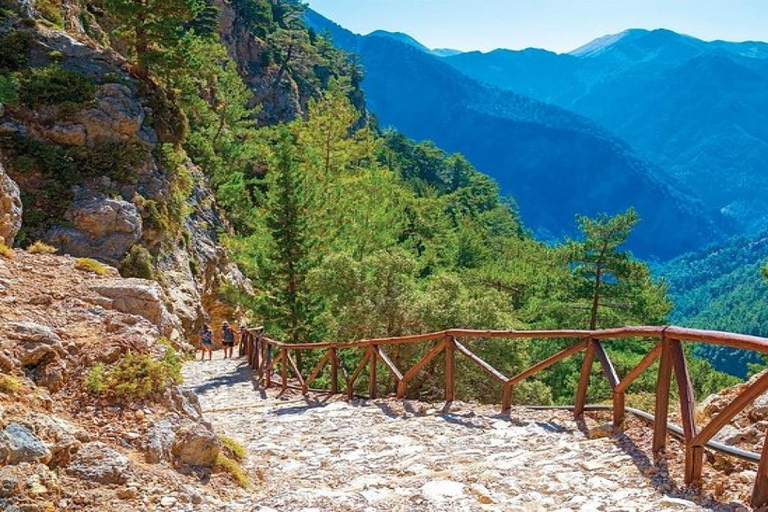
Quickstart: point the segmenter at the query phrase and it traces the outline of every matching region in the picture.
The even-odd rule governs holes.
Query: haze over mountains
[[[465,54],[441,57],[444,51],[433,52],[406,35],[381,32],[359,37],[311,11],[307,15],[309,23],[316,31],[329,33],[335,44],[358,54],[365,71],[364,89],[371,109],[384,126],[393,126],[415,139],[432,139],[448,151],[461,151],[482,171],[496,178],[504,193],[512,194],[518,203],[525,222],[541,236],[555,238],[574,234],[576,214],[593,215],[603,212],[613,214],[634,205],[643,220],[630,240],[630,247],[640,256],[665,259],[721,239],[733,230],[728,219],[714,208],[708,207],[693,192],[609,131],[580,115],[512,91],[486,85],[458,70],[456,61]],[[558,56],[540,51],[544,59]]]
[[[743,231],[754,233],[765,228],[768,214],[764,199],[768,189],[768,44],[757,42],[732,43],[721,41],[707,42],[666,30],[628,30],[619,34],[603,37],[565,55],[532,49],[521,51],[498,50],[488,53],[471,52],[449,57],[444,60],[477,80],[553,104],[586,116],[625,140],[644,157],[661,167],[696,192],[708,205],[721,210],[736,221]]]

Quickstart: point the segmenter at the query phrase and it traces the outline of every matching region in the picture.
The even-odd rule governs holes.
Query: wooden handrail
[[[344,373],[348,398],[353,398],[355,380],[367,370],[369,379],[368,394],[372,399],[378,394],[376,374],[377,364],[382,363],[395,379],[397,397],[404,397],[409,382],[441,353],[445,351],[445,397],[448,402],[455,398],[455,382],[454,351],[458,352],[475,364],[492,378],[503,384],[501,401],[503,413],[510,409],[516,384],[583,350],[585,353],[573,409],[576,416],[593,407],[585,404],[595,358],[599,361],[613,392],[612,409],[614,426],[621,429],[627,409],[624,402],[626,389],[660,357],[657,377],[655,414],[647,416],[653,420],[653,452],[662,451],[666,445],[668,409],[670,398],[671,379],[674,374],[679,394],[680,411],[683,427],[680,432],[685,442],[685,483],[697,483],[701,478],[705,446],[712,446],[711,438],[745,407],[768,389],[768,374],[763,375],[752,383],[718,415],[700,429],[695,420],[695,403],[687,364],[682,347],[682,342],[698,342],[768,353],[768,338],[717,331],[694,329],[672,326],[627,326],[612,329],[592,330],[480,330],[459,328],[409,336],[357,340],[352,342],[286,343],[265,337],[261,328],[257,335],[249,337],[247,349],[249,364],[257,370],[260,381],[267,388],[271,383],[271,373],[279,362],[283,392],[289,387],[287,372],[290,367],[304,394],[331,361],[331,393],[338,393],[338,369]],[[579,339],[579,341],[509,378],[467,348],[459,339]],[[628,338],[659,340],[634,368],[621,379],[602,344]],[[411,368],[401,372],[382,347],[421,343],[437,341]],[[768,505],[768,443],[764,443],[751,501],[753,507]],[[290,351],[319,350],[326,351],[305,381]],[[348,375],[338,356],[340,349],[365,351],[352,375]],[[272,361],[266,360],[271,346],[278,352]]]

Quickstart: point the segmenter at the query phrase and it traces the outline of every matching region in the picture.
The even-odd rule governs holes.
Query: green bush
[[[51,65],[43,68],[33,68],[23,75],[20,80],[19,96],[22,103],[32,107],[43,105],[57,105],[66,103],[81,105],[94,99],[96,87],[86,76],[78,72],[66,70],[56,65]]]
[[[12,105],[18,103],[18,84],[16,78],[10,75],[0,75],[0,104]]]
[[[29,33],[16,30],[11,31],[0,34],[0,47],[2,50],[0,53],[0,71],[20,71],[26,64],[29,57],[29,51],[32,40],[32,36]]]
[[[132,246],[127,254],[121,261],[118,269],[121,275],[127,278],[131,277],[154,280],[156,277],[154,269],[152,256],[147,249],[137,244]]]
[[[57,27],[62,28],[64,24],[64,18],[61,9],[61,2],[54,0],[35,0],[35,7],[40,13],[44,19],[50,22]]]
[[[14,250],[9,247],[0,239],[0,256],[2,256],[8,259],[12,259],[15,255]]]
[[[117,399],[134,400],[145,400],[159,397],[170,385],[182,383],[181,369],[183,360],[173,348],[167,345],[164,357],[158,361],[148,354],[127,353],[115,363],[108,367],[101,363],[94,365],[86,376],[85,383],[86,387],[93,392],[100,394],[113,394]]]
[[[220,434],[219,439],[224,447],[232,456],[235,460],[240,461],[244,460],[246,455],[246,451],[244,446],[240,443],[232,438],[228,437]]]

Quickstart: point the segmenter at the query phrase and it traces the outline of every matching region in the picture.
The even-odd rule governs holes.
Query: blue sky
[[[721,39],[733,41],[755,40],[768,41],[768,0],[307,0],[308,6],[354,32],[365,34],[377,29],[406,32],[431,48],[449,48],[486,51],[498,48],[521,49],[533,46],[561,52],[571,50],[602,35],[620,32],[628,28],[666,28],[706,40]]]

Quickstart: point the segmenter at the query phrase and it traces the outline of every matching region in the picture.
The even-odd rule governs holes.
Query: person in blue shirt
[[[209,356],[209,360],[213,359],[212,358],[213,344],[213,333],[210,328],[209,324],[205,323],[203,328],[200,332],[200,340],[201,360],[204,360],[206,351],[207,351]]]

